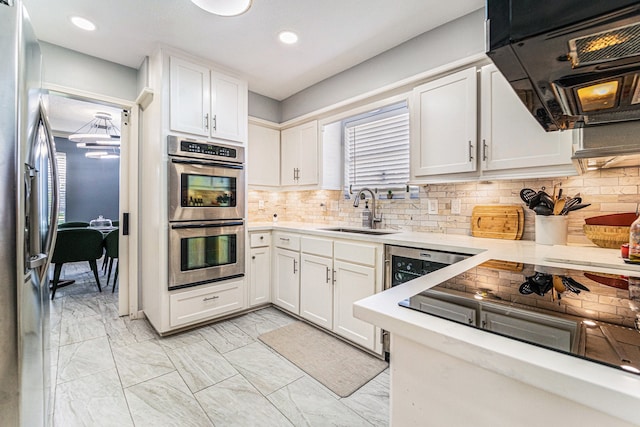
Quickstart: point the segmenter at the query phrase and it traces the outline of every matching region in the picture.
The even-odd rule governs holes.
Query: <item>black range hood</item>
[[[586,127],[640,119],[640,1],[620,0],[558,0],[551,2],[528,0],[487,0],[486,14],[487,53],[506,78],[537,121],[548,131]]]

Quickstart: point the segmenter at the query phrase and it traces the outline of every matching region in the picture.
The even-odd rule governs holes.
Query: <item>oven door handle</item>
[[[230,169],[235,169],[240,170],[244,169],[244,165],[226,163],[208,162],[199,161],[195,160],[185,160],[172,158],[171,161],[172,163],[181,164],[199,165],[213,167],[218,167]]]
[[[171,229],[181,229],[202,228],[218,228],[230,226],[243,226],[245,222],[239,221],[237,222],[227,222],[216,224],[171,224]]]

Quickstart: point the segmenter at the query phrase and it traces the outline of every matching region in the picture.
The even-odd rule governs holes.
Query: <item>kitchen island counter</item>
[[[249,225],[250,230],[285,230],[398,245],[471,253],[477,255],[357,302],[354,306],[355,316],[389,331],[391,335],[391,419],[393,425],[472,425],[479,426],[512,425],[527,426],[548,425],[615,426],[640,425],[640,376],[568,355],[497,335],[491,334],[399,306],[398,302],[437,285],[490,259],[572,268],[581,263],[590,271],[612,274],[640,273],[638,266],[625,265],[618,250],[576,246],[550,246],[538,245],[531,241],[513,241],[477,238],[466,236],[402,231],[385,235],[366,235],[320,230],[328,226],[315,224],[283,223]]]

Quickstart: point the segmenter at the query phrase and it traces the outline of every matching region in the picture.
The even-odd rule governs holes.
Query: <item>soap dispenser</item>
[[[369,208],[368,205],[368,200],[365,200],[365,207],[362,213],[362,226],[368,228],[372,228],[373,223],[372,222],[372,213]]]

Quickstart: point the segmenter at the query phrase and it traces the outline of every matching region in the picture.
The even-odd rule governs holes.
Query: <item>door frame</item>
[[[142,313],[139,308],[139,273],[138,208],[138,155],[140,106],[138,102],[114,97],[54,84],[43,83],[42,88],[46,91],[56,92],[72,98],[89,102],[106,103],[129,112],[127,121],[124,113],[121,128],[121,141],[119,184],[119,219],[121,220],[125,212],[129,214],[129,236],[120,236],[119,243],[118,275],[119,297],[118,311],[120,316],[128,315],[133,319],[141,317]]]

